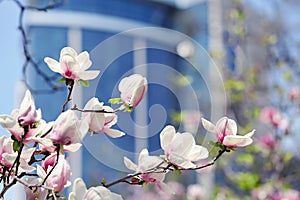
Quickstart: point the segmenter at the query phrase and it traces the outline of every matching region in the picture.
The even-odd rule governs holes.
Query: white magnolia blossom
[[[81,178],[77,178],[74,182],[72,191],[69,195],[69,200],[123,200],[123,198],[119,195],[110,191],[110,190],[102,186],[94,187],[92,187],[88,189],[87,188],[84,182]]]
[[[60,54],[60,58],[59,62],[52,58],[48,57],[47,56],[44,60],[50,69],[55,72],[60,74],[67,79],[78,80],[90,80],[94,79],[99,75],[100,71],[98,70],[91,70],[87,71],[85,70],[89,69],[92,64],[91,59],[90,61],[89,53],[85,51],[81,53],[78,55],[76,51],[73,48],[69,47],[65,47],[61,50]]]
[[[89,130],[95,133],[100,133],[100,132],[104,133],[113,138],[115,138],[120,137],[125,135],[125,133],[115,129],[113,129],[110,127],[117,123],[117,116],[115,112],[114,114],[112,108],[108,106],[103,106],[103,102],[100,103],[98,99],[94,97],[88,101],[84,108],[84,110],[103,110],[107,112],[112,112],[112,113],[108,113],[90,112],[86,112],[82,113],[82,119],[86,120],[88,122],[89,126]]]
[[[253,139],[251,138],[254,134],[255,130],[253,130],[245,135],[237,135],[237,125],[235,121],[226,117],[223,117],[217,121],[216,125],[213,124],[209,121],[203,118],[202,119],[202,123],[204,128],[208,131],[216,135],[217,138],[220,143],[226,146],[231,148],[242,147],[249,145],[253,142]]]
[[[163,166],[164,161],[159,157],[157,156],[149,156],[149,153],[147,149],[144,149],[139,153],[138,166],[129,159],[130,158],[124,157],[124,163],[127,168],[136,172],[137,173],[144,173],[146,174],[141,174],[139,177],[146,182],[154,184],[156,184],[159,188],[168,193],[173,193],[173,192],[169,187],[169,186],[162,181],[165,179],[165,173],[161,173],[157,172],[153,173],[146,173],[150,170],[152,170],[159,166]]]
[[[130,76],[123,78],[120,82],[118,88],[121,93],[121,98],[124,104],[128,106],[129,107],[135,107],[139,104],[146,94],[148,87],[147,83],[147,79],[142,76],[139,74],[134,74]]]
[[[195,140],[192,134],[187,132],[183,133],[176,133],[175,129],[174,127],[169,125],[165,127],[162,131],[160,135],[160,140],[161,146],[165,153],[166,158],[173,164],[180,167],[185,168],[192,168],[197,166],[193,163],[202,159],[206,159],[208,156],[208,151],[205,147],[198,145],[196,145]]]

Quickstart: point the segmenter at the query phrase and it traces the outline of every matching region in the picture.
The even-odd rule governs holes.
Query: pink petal
[[[201,118],[202,124],[204,128],[208,131],[212,133],[215,133],[216,129],[215,131],[215,125],[213,124],[209,121],[203,118]]]

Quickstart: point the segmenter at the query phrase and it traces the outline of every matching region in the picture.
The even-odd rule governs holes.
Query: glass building
[[[128,172],[123,164],[123,155],[135,160],[140,150],[147,147],[150,153],[161,153],[159,141],[159,133],[166,124],[175,124],[179,130],[183,131],[183,120],[176,121],[177,112],[188,111],[200,111],[209,114],[211,105],[207,87],[207,81],[204,76],[208,74],[208,67],[209,63],[206,51],[208,47],[208,18],[206,1],[190,1],[192,6],[188,6],[187,1],[178,1],[106,0],[73,0],[66,1],[64,5],[56,9],[45,12],[31,11],[26,15],[26,24],[31,43],[30,48],[34,57],[40,64],[40,68],[44,73],[52,74],[53,81],[58,78],[43,62],[43,57],[48,56],[59,60],[59,51],[66,46],[70,46],[78,52],[89,51],[93,62],[91,69],[97,69],[101,71],[100,77],[90,82],[90,88],[76,87],[72,99],[74,104],[82,108],[88,100],[94,96],[108,105],[108,99],[118,97],[119,94],[117,88],[119,81],[124,77],[134,73],[139,73],[148,78],[149,88],[146,97],[132,113],[118,113],[118,123],[115,127],[125,132],[126,136],[116,139],[112,139],[103,134],[99,134],[86,138],[80,151],[71,155],[71,161],[73,172],[73,178],[82,177],[88,185],[95,185],[100,183],[102,178],[106,178],[108,182],[121,177]],[[44,118],[49,121],[55,119],[61,111],[61,106],[66,99],[67,89],[53,91],[32,67],[27,73],[30,78],[30,84],[36,90],[42,91],[46,90],[51,92],[43,92],[35,94],[37,107],[42,109]],[[41,6],[49,1],[37,1],[31,0],[31,4]],[[185,127],[197,131],[199,126],[189,127],[186,122]],[[197,117],[191,118],[199,121]]]

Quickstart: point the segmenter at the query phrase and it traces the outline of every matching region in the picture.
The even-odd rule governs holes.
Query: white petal
[[[191,161],[195,161],[194,162],[202,159],[206,159],[207,158],[209,154],[208,150],[204,147],[199,145],[195,145],[191,151],[190,151],[188,155],[188,159]]]
[[[77,180],[76,178],[73,185],[73,189],[72,190],[75,195],[76,199],[76,200],[80,200],[83,199],[84,195],[86,194],[87,190],[86,186],[84,182],[81,178],[77,178]]]
[[[0,115],[0,125],[4,128],[11,128],[15,125],[16,125],[17,122],[16,119],[8,115]]]
[[[72,57],[76,57],[77,55],[77,53],[73,48],[69,47],[65,47],[61,50],[60,54],[60,57],[63,57],[64,55],[68,55]]]
[[[124,163],[127,168],[131,170],[136,171],[137,169],[137,165],[132,162],[129,158],[125,157],[124,158]]]
[[[176,131],[174,127],[169,125],[165,127],[160,134],[160,143],[163,150],[165,150],[167,147],[172,141],[175,135]]]
[[[49,57],[45,57],[44,60],[44,61],[52,71],[58,73],[62,74],[64,73],[60,65],[60,63],[53,59]]]
[[[37,173],[40,178],[44,179],[46,176],[47,175],[43,168],[39,165],[37,165]]]
[[[169,157],[168,158],[170,162],[174,164],[183,168],[192,168],[196,167],[196,165],[190,161],[180,155],[173,152],[169,155]]]
[[[35,151],[35,148],[28,148],[30,149],[23,150],[21,154],[21,158],[22,158],[27,161],[29,161],[30,160],[32,156]]]
[[[244,136],[237,135],[233,136],[234,135],[228,135],[227,137],[226,135],[223,141],[223,143],[225,146],[232,147],[243,147],[249,145],[253,142],[252,138]]]
[[[247,137],[252,137],[254,134],[256,130],[255,129],[245,135]]]
[[[20,159],[20,166],[19,171],[20,173],[25,172],[30,172],[35,170],[35,168],[29,165],[28,162],[23,159]]]
[[[208,131],[212,133],[215,133],[215,125],[213,124],[209,121],[203,118],[201,118],[202,124],[204,128]]]
[[[64,150],[68,152],[77,152],[75,151],[79,150],[79,148],[83,145],[80,143],[74,143],[76,144],[64,145]]]
[[[83,71],[78,73],[77,76],[82,80],[90,80],[94,79],[99,75],[100,71],[98,70],[91,70],[87,71]]]
[[[47,138],[35,137],[34,137],[27,138],[27,141],[31,141],[39,143],[46,147],[49,147],[53,145],[52,141],[51,140]]]
[[[90,61],[89,53],[86,51],[82,52],[76,57],[76,59],[77,61],[80,66],[80,70],[83,71],[87,70],[92,64],[91,59]]]
[[[113,138],[116,138],[121,137],[125,135],[125,133],[115,129],[105,128],[103,132],[109,136]]]

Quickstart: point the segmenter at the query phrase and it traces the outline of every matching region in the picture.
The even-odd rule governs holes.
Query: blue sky
[[[17,80],[20,80],[21,76],[22,60],[22,51],[21,40],[20,35],[17,29],[18,25],[18,17],[17,15],[18,9],[15,4],[11,1],[3,1],[0,5],[0,25],[1,29],[0,46],[0,67],[1,71],[0,86],[0,114],[6,113],[10,113],[14,106],[14,101],[15,85]]]

